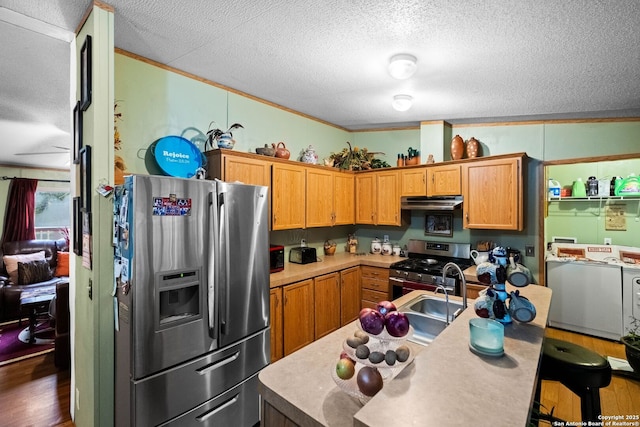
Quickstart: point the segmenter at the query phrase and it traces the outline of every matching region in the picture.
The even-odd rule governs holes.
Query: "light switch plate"
[[[534,257],[535,255],[535,246],[531,245],[525,245],[525,255],[529,257]]]

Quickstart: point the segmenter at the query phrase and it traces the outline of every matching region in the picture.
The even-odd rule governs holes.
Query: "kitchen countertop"
[[[331,372],[337,362],[343,341],[357,329],[355,321],[263,369],[259,375],[259,390],[265,400],[300,426],[364,426],[368,427],[393,425],[448,426],[468,425],[481,426],[526,426],[537,383],[536,378],[551,297],[551,290],[545,287],[532,285],[519,290],[536,305],[537,317],[530,323],[514,323],[505,327],[504,356],[498,358],[478,356],[468,349],[469,335],[468,320],[476,316],[472,308],[473,300],[468,301],[471,308],[466,310],[427,347],[419,346],[414,361],[364,406],[341,391],[332,379]],[[398,306],[425,292],[415,291],[396,300]]]
[[[303,264],[296,264],[286,262],[284,270],[270,275],[270,288],[273,288],[304,280],[355,266],[364,265],[387,268],[392,264],[407,258],[391,255],[370,254],[358,255],[343,252],[328,256],[323,255],[317,257],[321,260],[315,263]]]

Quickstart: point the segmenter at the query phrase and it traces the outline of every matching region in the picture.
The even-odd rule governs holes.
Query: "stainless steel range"
[[[453,262],[463,270],[474,264],[470,256],[470,244],[437,242],[413,239],[408,241],[408,258],[391,265],[389,278],[392,289],[392,294],[394,299],[413,290],[435,290],[438,285],[443,285],[450,294],[460,295],[459,277],[455,271],[451,268],[443,282],[442,271],[446,263]]]

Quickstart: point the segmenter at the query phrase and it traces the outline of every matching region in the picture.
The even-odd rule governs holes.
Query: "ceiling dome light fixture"
[[[415,73],[417,69],[417,64],[416,66],[417,59],[415,56],[408,54],[397,54],[392,57],[389,64],[388,69],[391,76],[395,78],[400,80],[409,78]]]
[[[393,97],[392,105],[395,110],[400,111],[406,111],[410,109],[412,105],[413,99],[410,95],[406,95],[400,94]]]

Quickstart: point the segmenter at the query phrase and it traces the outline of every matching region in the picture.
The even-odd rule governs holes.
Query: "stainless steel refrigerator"
[[[136,175],[125,178],[125,184],[117,189],[114,206],[114,243],[116,247],[114,292],[116,365],[115,370],[115,426],[252,426],[259,422],[260,400],[257,388],[257,373],[268,364],[270,352],[267,188],[226,182]]]

